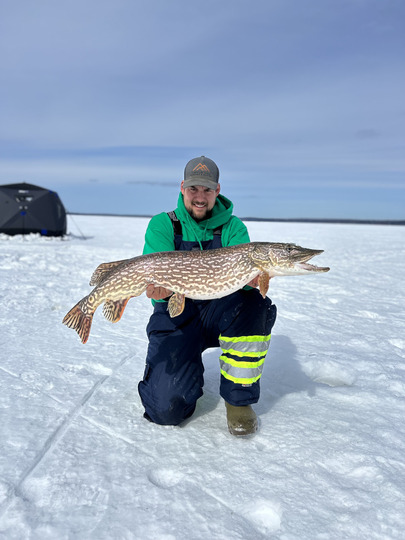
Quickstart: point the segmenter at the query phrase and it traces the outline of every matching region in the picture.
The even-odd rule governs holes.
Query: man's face
[[[202,186],[195,186],[184,188],[182,181],[181,186],[181,191],[183,195],[185,208],[196,221],[201,221],[207,218],[214,207],[216,199],[220,191],[220,187],[219,183],[215,190]]]

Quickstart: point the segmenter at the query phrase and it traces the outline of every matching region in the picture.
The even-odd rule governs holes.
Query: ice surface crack
[[[100,387],[120,368],[132,357],[128,356],[120,361],[115,367],[111,373],[100,378],[84,396],[80,400],[70,413],[68,413],[64,420],[48,438],[42,448],[28,468],[24,472],[16,485],[10,487],[8,491],[4,502],[0,507],[0,518],[4,515],[15,497],[20,497],[25,498],[21,488],[24,483],[43,460],[46,456],[58,443],[67,431],[72,423],[79,415],[81,410],[85,406]]]

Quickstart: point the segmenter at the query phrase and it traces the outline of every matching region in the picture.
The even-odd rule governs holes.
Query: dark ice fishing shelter
[[[66,211],[57,193],[48,189],[26,183],[19,183],[15,184],[0,185],[0,233],[5,233],[11,235],[19,234],[38,233],[47,236],[63,236],[66,232]]]

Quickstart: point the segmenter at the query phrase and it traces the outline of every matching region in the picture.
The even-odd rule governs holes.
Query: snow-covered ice
[[[130,301],[120,322],[112,325],[97,310],[88,343],[82,346],[76,333],[60,322],[68,310],[89,291],[88,280],[98,263],[140,255],[147,218],[69,216],[69,236],[63,240],[32,236],[0,237],[0,432],[0,537],[7,539],[120,539],[187,540],[216,539],[251,540],[272,538],[284,540],[403,539],[405,528],[405,293],[404,281],[405,236],[403,227],[390,226],[247,222],[252,241],[291,241],[306,247],[326,249],[314,262],[332,267],[327,275],[274,278],[268,292],[279,311],[262,380],[262,397],[256,408],[260,421],[260,431],[251,438],[236,439],[227,432],[224,405],[218,394],[219,380],[218,349],[205,352],[205,389],[194,416],[181,427],[161,427],[145,421],[136,385],[142,376],[147,344],[145,329],[152,307],[145,295]]]

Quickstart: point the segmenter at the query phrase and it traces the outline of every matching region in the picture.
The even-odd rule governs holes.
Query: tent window
[[[31,202],[33,199],[33,197],[31,196],[20,195],[15,197],[15,200],[20,203],[21,202]]]

